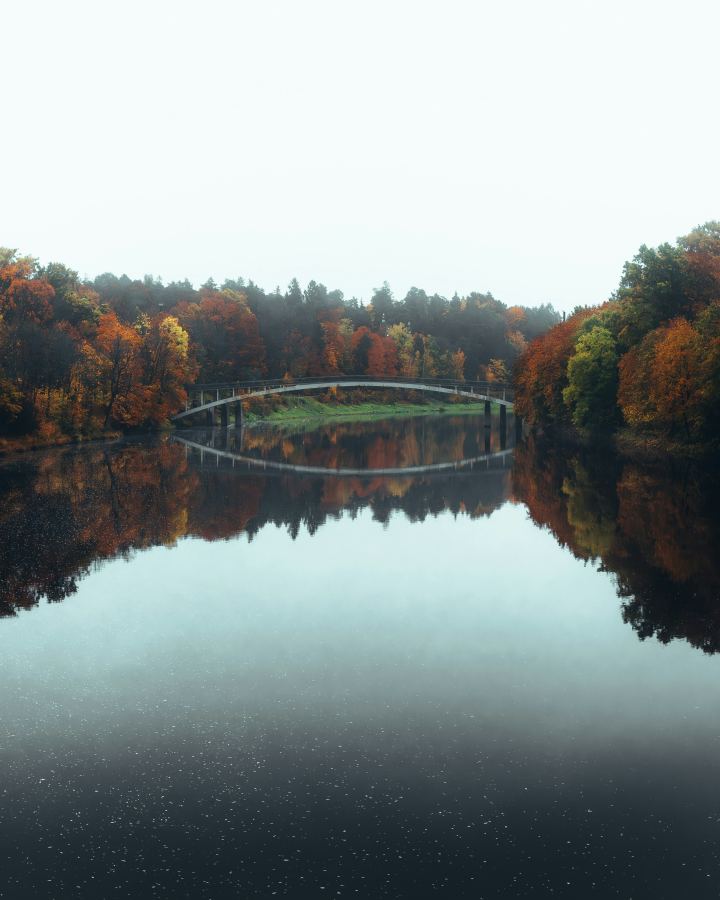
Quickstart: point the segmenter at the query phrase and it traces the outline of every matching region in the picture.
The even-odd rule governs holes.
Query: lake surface
[[[0,466],[0,898],[322,898],[527,897],[716,898],[720,892],[720,536],[718,479],[689,465],[645,467],[601,455],[563,458],[529,441],[518,447],[472,415],[229,431],[190,431],[162,440],[122,442],[32,454]]]

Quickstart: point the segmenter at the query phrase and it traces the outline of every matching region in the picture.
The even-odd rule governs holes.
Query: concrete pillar
[[[505,449],[507,436],[507,407],[504,405],[500,405],[500,433],[501,449]]]
[[[491,401],[486,399],[485,404],[485,408],[484,412],[485,420],[485,428],[491,428]]]
[[[224,404],[219,407],[221,423],[221,427],[226,428],[228,427],[228,404]]]
[[[242,428],[243,424],[243,417],[242,402],[238,401],[234,404],[235,414],[235,428]]]

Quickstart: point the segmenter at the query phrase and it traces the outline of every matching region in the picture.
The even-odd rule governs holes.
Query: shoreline
[[[656,462],[663,459],[684,459],[702,462],[718,458],[720,447],[717,442],[691,443],[675,440],[658,433],[636,431],[626,427],[610,434],[591,436],[568,430],[554,431],[542,429],[530,432],[542,441],[558,449],[577,450],[607,450],[624,459],[636,461]]]
[[[45,439],[35,435],[29,435],[15,439],[9,439],[0,438],[0,460],[5,460],[14,456],[40,450],[45,450],[71,446],[85,445],[95,443],[106,443],[115,441],[133,433],[114,430],[90,436],[74,435],[62,435],[52,439]],[[146,433],[159,433],[162,429],[157,432],[143,432]]]
[[[398,402],[390,404],[368,403],[346,404],[330,404],[310,398],[295,400],[292,406],[285,406],[264,414],[248,412],[244,421],[249,425],[273,425],[296,424],[304,421],[318,423],[349,419],[360,421],[370,421],[386,418],[409,417],[423,415],[484,415],[484,402],[440,403],[419,404]],[[38,435],[28,435],[16,438],[0,438],[0,460],[4,461],[30,452],[65,447],[110,442],[145,435],[159,435],[191,429],[171,427],[165,428],[121,431],[116,429],[90,436],[76,435],[60,435],[53,438],[44,438]],[[498,407],[494,402],[491,409],[494,418],[498,413]]]

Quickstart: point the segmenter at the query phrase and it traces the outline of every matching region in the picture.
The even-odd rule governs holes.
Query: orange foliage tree
[[[201,300],[196,303],[181,303],[176,310],[177,318],[189,334],[199,365],[199,377],[205,381],[237,380],[258,377],[265,373],[264,347],[259,333],[257,320],[244,295],[233,291],[219,291],[207,289],[201,292]]]
[[[631,349],[620,361],[619,403],[626,421],[632,425],[653,425],[672,433],[681,427],[687,439],[694,438],[702,421],[704,386],[700,335],[687,320],[679,318],[649,333],[638,346]]]
[[[111,418],[119,424],[136,425],[144,421],[146,394],[141,383],[142,363],[140,352],[142,340],[137,330],[120,322],[115,313],[109,312],[101,317],[95,339],[95,347],[99,355],[99,388],[104,412],[103,427],[107,428]]]
[[[588,309],[580,311],[532,342],[516,364],[515,375],[516,398],[515,403],[516,410],[532,427],[544,424],[563,425],[569,421],[569,413],[563,399],[563,391],[567,385],[567,364],[573,352],[580,326],[595,311]]]

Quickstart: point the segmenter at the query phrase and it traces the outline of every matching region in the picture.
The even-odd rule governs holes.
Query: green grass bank
[[[246,422],[266,422],[279,424],[307,420],[321,421],[350,418],[368,420],[391,417],[425,415],[429,414],[478,415],[484,414],[484,402],[443,402],[439,401],[421,402],[380,402],[364,401],[353,403],[308,397],[288,398],[280,403],[266,403],[252,407],[246,413]],[[499,415],[499,405],[492,403],[492,415]]]

